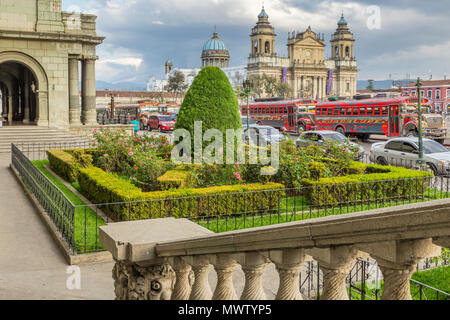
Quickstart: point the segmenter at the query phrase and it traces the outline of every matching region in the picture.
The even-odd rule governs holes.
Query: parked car
[[[365,152],[362,146],[356,143],[349,141],[343,134],[333,131],[309,131],[304,133],[297,139],[296,143],[297,147],[306,147],[312,144],[318,145],[322,146],[325,141],[330,141],[334,143],[351,146],[358,152],[358,157],[354,160],[361,160]]]
[[[247,127],[247,117],[245,116],[241,116],[242,126],[245,130]],[[257,125],[256,121],[250,117],[248,118],[250,127],[252,125]]]
[[[164,132],[173,131],[175,127],[175,122],[170,116],[166,115],[152,115],[148,117],[147,127],[149,131],[156,130],[160,132]]]
[[[250,139],[252,143],[258,146],[262,145],[262,140],[265,141],[265,145],[269,145],[273,143],[278,143],[282,141],[286,140],[286,138],[280,131],[275,128],[270,126],[256,125],[250,125],[250,128],[243,128],[243,135],[244,143],[250,143]]]
[[[381,165],[389,165],[400,166],[408,168],[414,168],[418,159],[419,151],[419,147],[418,138],[409,138],[405,137],[392,139],[386,142],[377,143],[373,144],[370,153],[370,159],[371,161]],[[428,139],[423,139],[423,143],[424,159],[429,169],[436,175],[448,175],[450,172],[450,151],[438,142]]]

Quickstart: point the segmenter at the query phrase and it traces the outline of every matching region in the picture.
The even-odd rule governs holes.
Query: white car
[[[419,153],[418,138],[395,138],[386,142],[376,143],[372,145],[370,153],[370,160],[378,164],[400,166],[408,168],[415,168],[417,162]],[[423,139],[423,143],[424,159],[429,169],[436,175],[446,175],[450,174],[450,152],[447,148],[435,141],[427,139]]]

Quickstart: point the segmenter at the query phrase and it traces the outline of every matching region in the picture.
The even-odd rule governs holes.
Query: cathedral
[[[348,28],[348,24],[343,15],[339,21],[337,29],[331,39],[331,59],[325,60],[325,46],[324,35],[313,32],[310,26],[305,32],[288,32],[288,57],[280,57],[275,51],[276,36],[274,27],[270,24],[268,15],[264,8],[258,16],[258,21],[251,33],[251,49],[247,69],[249,78],[265,74],[276,78],[287,84],[292,88],[295,98],[309,98],[322,100],[330,96],[335,96],[351,98],[356,94],[357,80],[357,64],[354,54],[354,37]]]
[[[218,66],[225,72],[234,88],[240,87],[245,79],[265,74],[276,78],[290,86],[293,91],[293,98],[306,98],[323,100],[331,96],[350,98],[356,95],[358,69],[354,53],[354,46],[355,40],[343,15],[339,21],[337,29],[331,39],[331,58],[325,59],[325,45],[324,35],[313,32],[310,26],[305,32],[289,32],[287,45],[288,49],[288,57],[280,57],[275,50],[275,45],[277,36],[274,28],[269,21],[269,17],[263,6],[256,25],[251,31],[251,48],[247,66],[230,67],[230,54],[224,42],[215,30],[212,37],[202,46],[201,61],[201,67],[212,66]],[[190,86],[201,68],[189,69],[175,68],[171,60],[167,60],[165,66],[165,79],[157,80],[153,76],[148,82],[147,91],[164,91],[164,87],[168,82],[169,77],[176,71],[180,71],[185,75],[186,83]]]

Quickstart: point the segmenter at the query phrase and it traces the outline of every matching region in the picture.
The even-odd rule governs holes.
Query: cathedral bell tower
[[[331,54],[332,60],[340,61],[349,60],[355,60],[354,51],[354,42],[355,42],[353,34],[349,30],[347,22],[342,14],[341,18],[338,23],[338,27],[335,33],[334,33],[330,42],[331,44],[331,50],[332,50]]]
[[[258,16],[258,21],[256,25],[252,30],[251,39],[251,52],[250,57],[252,58],[260,56],[276,56],[275,49],[275,45],[276,35],[274,29],[271,25],[269,21],[269,17],[265,11],[264,5],[261,12]]]

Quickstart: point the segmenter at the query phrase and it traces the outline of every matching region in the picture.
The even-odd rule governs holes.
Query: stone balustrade
[[[450,247],[450,200],[439,200],[431,202],[323,218],[219,234],[215,234],[185,219],[161,219],[111,224],[100,228],[100,241],[112,254],[116,262],[113,272],[117,299],[232,300],[262,300],[267,298],[263,289],[263,272],[272,262],[279,276],[279,286],[275,299],[286,300],[303,300],[299,288],[299,275],[304,264],[312,259],[317,260],[323,273],[324,285],[321,300],[348,300],[345,280],[353,263],[360,257],[364,258],[371,257],[377,261],[383,273],[385,281],[382,299],[391,300],[411,300],[409,283],[416,265],[426,258],[439,255],[442,247]],[[238,296],[233,279],[233,273],[239,265],[242,269],[245,279],[242,295]],[[214,268],[217,275],[217,284],[211,287],[208,276]]]

